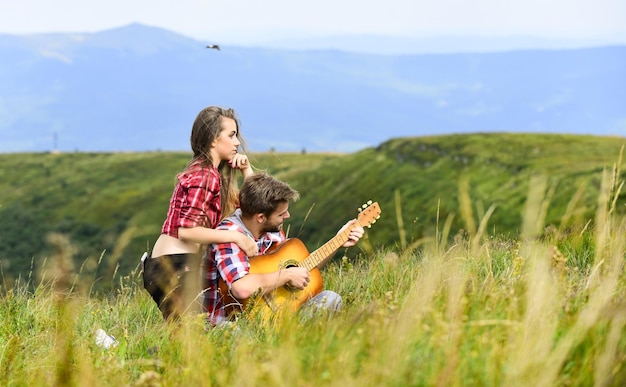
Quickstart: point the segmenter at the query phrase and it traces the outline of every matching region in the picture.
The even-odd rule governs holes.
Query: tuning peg
[[[372,200],[368,200],[367,204],[370,205],[373,203]]]
[[[363,211],[361,210],[363,209],[359,208],[357,210],[359,213]]]

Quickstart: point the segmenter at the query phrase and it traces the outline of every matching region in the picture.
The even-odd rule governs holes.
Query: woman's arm
[[[204,244],[225,243],[232,242],[237,244],[246,254],[246,255],[251,257],[258,254],[258,248],[254,240],[241,232],[230,230],[217,230],[205,227],[193,227],[189,228],[181,227],[178,231],[178,236],[182,241]]]

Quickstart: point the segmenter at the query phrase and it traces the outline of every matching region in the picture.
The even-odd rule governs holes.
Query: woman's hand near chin
[[[253,173],[252,168],[247,155],[239,153],[236,153],[233,157],[229,162],[229,165],[233,168],[238,169],[242,171],[244,178],[250,175]]]

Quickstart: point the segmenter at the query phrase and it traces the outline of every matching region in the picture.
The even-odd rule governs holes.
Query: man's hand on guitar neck
[[[349,239],[341,247],[351,247],[357,244],[360,239],[364,234],[364,230],[362,226],[358,225],[356,219],[352,219],[345,224],[338,232],[337,234],[341,233],[348,228],[351,227],[350,233],[348,237]]]

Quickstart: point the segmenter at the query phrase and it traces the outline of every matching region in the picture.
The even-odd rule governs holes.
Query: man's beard
[[[264,233],[269,232],[278,232],[282,230],[283,224],[282,222],[278,224],[273,224],[269,222],[266,221],[262,228]]]

